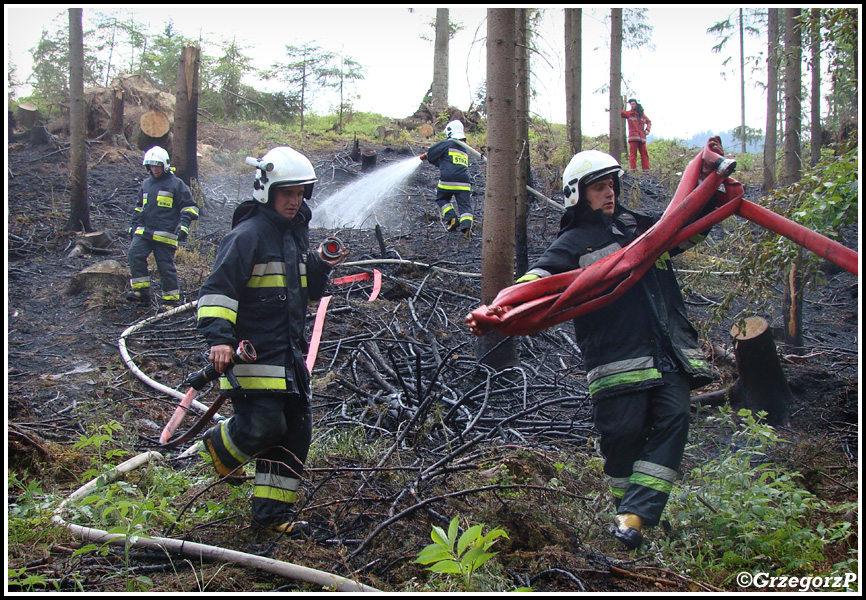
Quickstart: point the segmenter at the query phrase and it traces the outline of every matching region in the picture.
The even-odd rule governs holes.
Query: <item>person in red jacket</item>
[[[628,100],[628,110],[621,110],[621,117],[627,119],[628,127],[629,163],[632,170],[636,169],[636,164],[637,154],[639,151],[641,158],[641,167],[643,171],[648,171],[650,167],[647,149],[646,137],[650,132],[651,126],[651,122],[644,112],[643,107],[635,98]]]

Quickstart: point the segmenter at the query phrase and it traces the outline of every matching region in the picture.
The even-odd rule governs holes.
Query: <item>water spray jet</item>
[[[320,201],[313,207],[313,214],[310,227],[317,228],[342,229],[340,228],[356,229],[371,228],[377,220],[372,220],[370,225],[366,225],[371,216],[388,207],[387,201],[395,189],[413,173],[423,163],[416,157],[411,157],[386,167],[377,169]]]

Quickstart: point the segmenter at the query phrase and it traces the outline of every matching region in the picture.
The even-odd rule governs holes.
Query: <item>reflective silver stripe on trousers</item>
[[[259,486],[260,485],[290,491],[297,491],[299,484],[299,478],[282,476],[271,473],[257,472],[255,476],[255,485]]]
[[[677,471],[664,466],[649,462],[643,461],[636,461],[633,466],[633,471],[648,475],[673,483],[675,480],[677,475]]]

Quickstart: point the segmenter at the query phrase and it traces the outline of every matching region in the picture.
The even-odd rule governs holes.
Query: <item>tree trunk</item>
[[[811,87],[811,158],[810,163],[814,167],[820,159],[820,153],[822,138],[821,113],[820,109],[822,100],[820,87],[821,73],[820,48],[821,26],[821,9],[813,8],[811,12],[811,37],[810,41],[812,62],[811,67],[812,80]]]
[[[799,181],[802,163],[800,138],[801,134],[801,38],[798,22],[800,8],[786,8],[785,38],[786,69],[785,82],[785,185],[791,185]],[[802,270],[802,249],[797,258],[791,262],[786,270],[783,300],[783,311],[786,343],[796,350],[802,348],[802,309],[804,276]]]
[[[110,134],[114,136],[120,135],[123,130],[124,104],[124,93],[122,89],[115,89],[112,98],[112,106],[111,119],[109,129]]]
[[[515,121],[516,107],[515,43],[516,23],[515,9],[490,7],[487,11],[488,26],[487,37],[487,103],[488,117],[487,187],[485,193],[482,260],[481,302],[488,305],[501,289],[514,283],[514,237],[516,190],[516,125]],[[512,339],[507,339],[498,331],[479,337],[477,351],[481,361],[496,369],[517,364],[516,348]]]
[[[450,31],[449,16],[449,9],[437,7],[434,50],[434,63],[431,107],[437,115],[448,108],[449,48],[449,35]]]
[[[176,101],[174,153],[172,159],[172,163],[176,168],[176,175],[195,191],[198,186],[192,184],[198,180],[197,146],[197,118],[199,87],[200,49],[194,46],[188,46],[183,49],[180,59],[176,86],[177,90]]]
[[[582,151],[581,110],[581,72],[582,68],[581,45],[582,9],[565,8],[564,12],[565,22],[565,56],[566,114],[568,138],[572,155]]]
[[[530,168],[529,133],[530,81],[528,11],[524,8],[517,8],[516,13],[517,22],[516,39],[516,61],[515,65],[517,81],[516,94],[516,108],[517,112],[516,127],[517,155],[516,176],[515,237],[515,264],[517,273],[525,273],[528,269],[527,198],[528,173]]]
[[[792,398],[786,377],[781,367],[771,331],[766,320],[759,317],[745,319],[744,330],[735,324],[730,331],[735,343],[735,352],[739,375],[738,380],[730,387],[729,399],[731,406],[743,406],[754,412],[767,411],[767,423],[773,426],[786,425],[788,418],[789,408]]]
[[[86,124],[83,80],[84,66],[82,12],[82,8],[69,8],[69,14],[70,108],[70,163],[71,197],[70,217],[66,227],[66,231],[92,231],[89,206],[87,183],[87,171],[85,137]]]
[[[777,135],[778,128],[776,115],[778,108],[779,37],[779,8],[768,8],[768,47],[767,70],[768,75],[766,132],[763,156],[764,167],[763,172],[763,185],[762,190],[765,195],[775,187],[776,180],[775,173],[776,169]]]
[[[622,163],[622,153],[620,129],[622,104],[621,103],[621,60],[623,35],[622,30],[622,8],[611,8],[611,44],[610,65],[609,114],[610,118],[609,125],[609,154]]]
[[[746,154],[746,130],[745,107],[745,98],[744,49],[744,38],[743,9],[740,7],[739,12],[740,63],[741,81],[741,128],[742,138],[741,153]]]
[[[800,13],[800,8],[787,8],[785,26],[785,53],[786,57],[785,74],[785,176],[784,185],[791,185],[799,180],[802,161],[800,144],[801,128],[801,36],[797,21]]]
[[[785,344],[791,348],[794,353],[802,354],[804,350],[803,321],[803,313],[804,291],[806,280],[804,269],[803,249],[800,248],[796,257],[787,268],[783,291],[783,304],[784,338]]]

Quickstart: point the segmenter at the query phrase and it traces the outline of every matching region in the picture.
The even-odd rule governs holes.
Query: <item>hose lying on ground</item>
[[[197,307],[197,302],[190,302],[135,323],[123,331],[118,341],[119,351],[124,362],[133,374],[147,385],[179,400],[183,400],[185,394],[153,380],[140,370],[133,362],[126,345],[127,336],[152,323]],[[202,412],[206,411],[208,407],[194,399],[191,405]],[[219,414],[215,414],[214,419],[219,421],[223,418]]]
[[[56,524],[67,527],[73,535],[95,543],[125,544],[129,542],[132,547],[153,549],[189,556],[201,560],[208,560],[232,563],[261,570],[270,573],[340,591],[355,592],[379,592],[380,590],[341,576],[294,564],[255,555],[183,540],[170,538],[135,536],[129,537],[124,534],[110,534],[104,530],[69,523],[63,519],[63,512],[68,504],[82,498],[99,484],[109,483],[117,480],[124,474],[148,463],[152,460],[159,460],[164,457],[159,452],[149,451],[138,455],[113,468],[82,486],[61,503],[54,513],[52,520]]]

